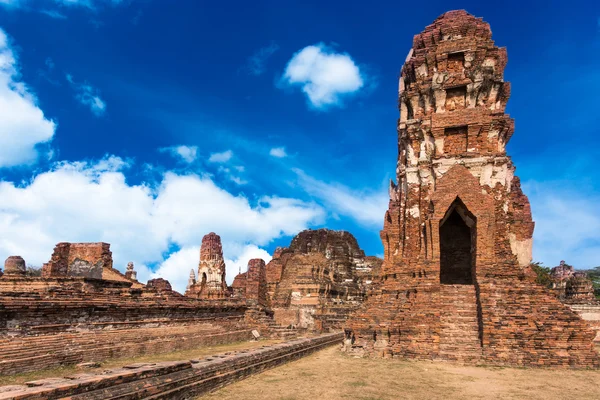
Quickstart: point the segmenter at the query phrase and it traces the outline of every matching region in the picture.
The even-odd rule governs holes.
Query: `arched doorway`
[[[439,231],[440,239],[440,284],[473,284],[475,261],[476,225],[476,219],[467,209],[458,196],[447,211],[445,216],[440,223]]]

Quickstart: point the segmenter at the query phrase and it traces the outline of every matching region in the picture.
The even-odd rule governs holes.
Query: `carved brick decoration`
[[[210,299],[222,298],[228,296],[228,292],[225,277],[226,269],[223,254],[221,240],[220,236],[213,232],[203,236],[200,252],[200,259],[197,279],[195,283],[189,282],[189,286],[185,294],[187,296]]]
[[[585,322],[542,287],[534,283],[530,267],[533,225],[528,199],[523,193],[512,162],[504,150],[514,131],[513,120],[504,112],[510,93],[510,85],[502,79],[507,59],[506,50],[495,46],[487,23],[463,11],[451,11],[441,16],[414,38],[412,48],[402,69],[399,85],[399,101],[397,185],[391,182],[389,206],[381,233],[384,249],[381,280],[347,325],[347,334],[355,339],[354,348],[373,355],[444,359],[505,365],[570,366],[599,366],[599,358],[592,345],[594,334]]]
[[[102,279],[103,269],[112,269],[112,254],[109,243],[71,243],[63,242],[57,244],[54,250],[51,260],[42,267],[42,276],[47,278],[52,277],[66,277],[66,276]]]

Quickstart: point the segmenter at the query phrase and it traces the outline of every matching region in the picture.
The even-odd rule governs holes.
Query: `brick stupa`
[[[514,132],[514,121],[504,112],[510,93],[510,85],[502,79],[507,57],[506,49],[494,46],[489,25],[464,11],[451,11],[441,16],[415,38],[402,70],[399,85],[399,101],[397,185],[391,182],[389,206],[381,235],[385,251],[380,283],[346,326],[348,338],[354,338],[354,349],[371,355],[453,360],[470,363],[518,365],[597,367],[600,361],[592,343],[594,334],[583,320],[535,282],[530,268],[533,227],[529,201],[523,193],[512,162],[504,148]]]

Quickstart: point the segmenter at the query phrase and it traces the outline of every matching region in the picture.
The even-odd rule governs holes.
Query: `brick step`
[[[479,338],[479,330],[475,287],[471,285],[442,285],[440,291],[440,301],[448,306],[441,310],[440,323],[441,321],[441,327],[439,347],[439,353],[441,358],[457,361],[471,361],[479,359],[482,354],[481,344]]]

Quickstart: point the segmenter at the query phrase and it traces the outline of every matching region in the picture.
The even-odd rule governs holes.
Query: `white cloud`
[[[229,150],[219,153],[212,153],[209,158],[208,162],[219,163],[225,163],[229,161],[233,156],[233,152],[230,150]]]
[[[52,18],[57,19],[66,19],[67,17],[66,15],[56,10],[52,10],[44,9],[45,10],[40,10],[41,13],[46,15]]]
[[[245,68],[250,74],[257,76],[262,75],[265,71],[265,65],[267,61],[279,48],[279,47],[276,43],[272,42],[267,46],[261,48],[248,58]]]
[[[189,246],[171,254],[160,266],[155,272],[151,272],[149,278],[162,278],[169,281],[173,289],[183,294],[187,285],[189,277],[189,272],[193,269],[197,275],[200,250],[200,246],[195,247]]]
[[[0,0],[0,6],[5,6],[9,8],[15,8],[36,9],[38,4],[44,7],[58,6],[59,7],[82,7],[91,10],[95,10],[97,7],[109,5],[116,6],[125,3],[125,0],[48,0],[36,2],[32,0]],[[53,15],[48,14],[49,16],[54,17]],[[31,3],[32,7],[29,7]]]
[[[8,7],[18,7],[22,5],[24,1],[20,0],[0,0],[0,5],[2,5]]]
[[[16,56],[10,46],[8,37],[4,31],[0,28],[0,161],[0,168],[34,163],[38,158],[40,151],[40,145],[51,141],[55,132],[56,124],[45,117],[43,111],[38,107],[36,97],[23,82],[19,81],[19,74]]]
[[[240,249],[229,249],[231,254],[239,254],[235,259],[225,259],[226,267],[226,277],[227,281],[232,282],[236,275],[241,272],[246,272],[248,263],[252,259],[258,258],[263,259],[267,264],[273,257],[265,250],[253,244],[245,245]]]
[[[171,280],[182,274],[181,282],[186,282],[190,268],[197,267],[200,242],[204,234],[214,231],[222,237],[227,259],[236,261],[243,255],[245,246],[250,243],[263,247],[276,237],[293,235],[311,225],[322,222],[324,211],[317,205],[289,198],[264,197],[254,204],[242,196],[235,196],[219,187],[207,176],[183,175],[168,172],[163,175],[157,186],[146,184],[132,185],[128,184],[122,170],[129,167],[130,163],[117,157],[109,157],[97,162],[56,163],[52,170],[36,175],[29,184],[19,185],[12,182],[0,181],[0,261],[11,255],[22,255],[29,264],[39,266],[48,261],[55,244],[62,241],[77,242],[92,242],[103,241],[111,243],[116,268],[123,270],[129,260],[134,262],[142,280],[151,275],[145,266],[155,263],[163,264],[163,254],[174,244],[182,249],[195,248],[196,259],[184,268],[185,253],[159,267],[158,271]],[[179,290],[185,289],[178,285],[178,281],[173,284]]]
[[[534,261],[540,261],[550,267],[556,266],[561,260],[565,260],[574,267],[582,269],[600,266],[600,207],[600,194],[588,194],[592,191],[586,191],[580,186],[576,186],[569,182],[530,182],[523,183],[525,193],[529,198],[531,203],[533,218],[535,222],[533,256]],[[588,193],[585,197],[582,193]]]
[[[388,207],[389,197],[385,189],[378,191],[361,191],[353,190],[339,183],[327,183],[316,179],[305,174],[302,170],[294,169],[298,177],[300,185],[307,193],[317,198],[334,214],[339,214],[349,216],[361,224],[368,227],[382,227],[385,213]]]
[[[197,146],[191,146],[179,145],[181,146],[177,146],[165,147],[158,150],[162,152],[166,152],[170,154],[174,157],[182,160],[187,163],[192,163],[197,157],[197,150],[198,150]]]
[[[198,267],[200,250],[200,244],[186,247],[176,252],[172,253],[160,266],[155,272],[150,273],[150,278],[163,278],[168,280],[177,291],[184,293],[188,282],[190,270],[194,270],[196,275],[198,271]],[[236,275],[240,272],[246,272],[248,261],[254,258],[260,258],[268,262],[273,258],[267,251],[252,244],[242,244],[230,243],[224,242],[224,255],[226,267],[226,281],[231,284]],[[227,258],[228,255],[235,255],[235,258]]]
[[[106,103],[100,98],[98,89],[93,87],[87,83],[78,83],[74,81],[73,76],[67,73],[66,78],[75,92],[75,98],[82,104],[90,108],[91,112],[98,117],[102,116],[106,110]]]
[[[269,154],[274,157],[279,158],[283,158],[287,157],[287,154],[284,147],[278,147],[274,148],[271,148],[270,152]]]
[[[356,92],[364,86],[364,77],[351,57],[347,54],[337,53],[330,48],[322,44],[307,46],[295,54],[287,64],[282,80],[285,84],[293,86],[301,86],[302,90],[306,95],[313,108],[322,109],[335,105],[342,105],[341,100],[343,96]]]

